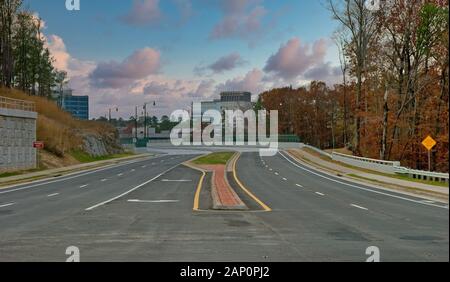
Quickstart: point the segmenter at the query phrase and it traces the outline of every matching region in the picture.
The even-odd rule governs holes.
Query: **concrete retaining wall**
[[[33,148],[33,142],[36,141],[36,125],[37,113],[28,111],[13,109],[0,108],[0,172],[28,169],[36,168],[36,149]]]

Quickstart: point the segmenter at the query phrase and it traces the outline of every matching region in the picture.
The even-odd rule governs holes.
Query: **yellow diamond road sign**
[[[436,145],[436,141],[430,136],[429,136],[422,141],[422,145],[428,150],[430,150]]]

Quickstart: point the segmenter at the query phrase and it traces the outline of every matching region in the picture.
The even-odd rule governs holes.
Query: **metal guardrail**
[[[332,155],[336,155],[342,157],[354,159],[354,160],[358,160],[364,162],[372,163],[381,165],[392,166],[397,167],[395,166],[400,166],[400,162],[396,161],[389,161],[374,159],[361,157],[353,156],[335,152],[332,152]]]
[[[0,96],[0,108],[2,108],[18,110],[26,111],[35,112],[35,103],[33,102],[21,100]]]
[[[326,157],[332,158],[332,155],[329,153],[315,147],[310,145],[304,144],[302,147],[310,149]]]
[[[304,145],[301,147],[306,147],[324,156],[330,157],[334,160],[355,166],[365,168],[371,170],[383,172],[385,173],[406,175],[414,179],[433,181],[442,182],[449,182],[449,173],[445,173],[433,172],[418,170],[402,167],[399,161],[388,161],[368,158],[353,156],[335,152],[329,153],[315,147],[308,145]]]
[[[449,174],[447,173],[443,173],[424,171],[411,169],[404,167],[395,167],[395,172],[399,174],[402,174],[407,175],[411,178],[423,180],[433,181],[444,182],[449,182]]]

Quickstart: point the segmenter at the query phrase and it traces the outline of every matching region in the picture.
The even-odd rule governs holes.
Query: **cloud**
[[[162,16],[159,6],[159,0],[134,0],[130,11],[125,15],[120,18],[124,23],[135,26],[144,26],[153,25],[157,23],[161,20]]]
[[[327,62],[327,63],[314,67],[305,72],[304,76],[306,79],[326,82],[329,85],[331,85],[342,82],[342,75],[341,68],[338,66],[332,66],[330,62]]]
[[[222,73],[225,71],[233,70],[235,68],[244,64],[245,64],[245,62],[241,57],[239,53],[235,52],[220,58],[215,62],[208,67],[210,69],[215,73]]]
[[[112,62],[103,62],[99,63],[94,71],[90,74],[91,83],[99,88],[120,88],[133,83],[137,80],[142,79],[152,74],[156,74],[160,68],[160,52],[148,47],[143,49],[136,51],[122,62],[110,61]]]
[[[80,59],[73,58],[67,50],[66,46],[63,39],[56,35],[50,35],[47,37],[44,36],[45,41],[45,47],[49,49],[50,53],[53,58],[53,66],[60,71],[66,71],[70,80],[70,85],[76,84],[76,86],[81,85],[81,80],[89,75],[93,70],[96,66],[95,62],[79,60]]]
[[[217,85],[216,90],[217,92],[228,91],[248,91],[253,93],[251,94],[259,94],[265,90],[267,86],[263,81],[264,73],[260,70],[255,68],[247,73],[245,76],[238,77],[230,79],[225,82],[221,84]]]
[[[262,6],[258,4],[262,1],[256,0],[219,0],[219,6],[224,15],[220,22],[215,25],[209,36],[210,39],[214,40],[228,38],[238,38],[253,41],[259,36],[262,29],[262,18],[267,14],[267,10]]]
[[[56,35],[50,35],[47,39],[47,46],[46,46],[49,50],[54,60],[53,66],[58,69],[67,71],[70,58],[70,56],[66,49],[65,43],[64,42],[62,38]]]
[[[214,92],[215,81],[211,79],[203,80],[188,80],[174,79],[161,75],[151,75],[139,81],[131,88],[115,89],[111,91],[100,90],[100,93],[96,93],[93,99],[96,103],[98,112],[106,112],[109,107],[115,106],[119,107],[121,113],[123,112],[133,114],[136,104],[141,108],[144,102],[151,103],[155,102],[156,106],[147,108],[151,114],[160,116],[164,114],[168,115],[175,110],[188,108],[193,101],[205,100],[205,98],[211,96]]]
[[[206,66],[201,66],[201,65],[194,68],[194,73],[200,76],[204,75],[204,74],[206,70],[210,70],[213,74],[221,74],[227,71],[230,71],[234,69],[247,63],[246,61],[242,59],[239,53],[235,52],[228,55],[223,56],[218,59],[213,63],[205,67]]]
[[[299,38],[293,38],[285,44],[281,46],[277,52],[268,59],[263,70],[287,81],[297,78],[302,75],[311,68],[316,67],[324,63],[324,60],[327,52],[328,44],[328,40],[322,39],[315,41],[311,47],[309,44],[302,44]]]

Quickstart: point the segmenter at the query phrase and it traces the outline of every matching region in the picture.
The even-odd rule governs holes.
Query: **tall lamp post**
[[[109,108],[109,121],[111,124],[111,116],[112,108]],[[115,111],[118,112],[119,111],[117,106],[116,108],[115,106]]]
[[[149,137],[147,135],[147,105],[151,103],[144,103],[143,110],[144,108],[144,138],[145,138]],[[155,105],[156,107],[156,103],[155,101],[152,103],[154,107]]]

